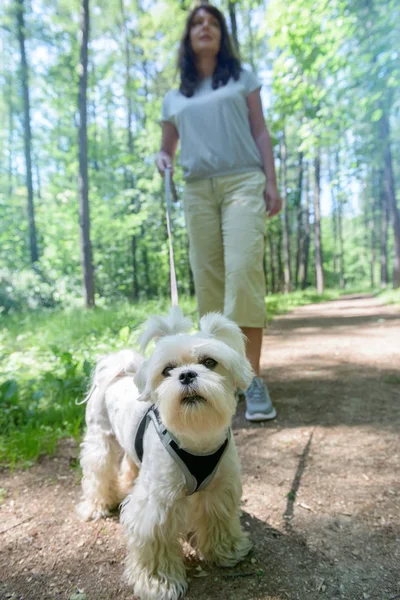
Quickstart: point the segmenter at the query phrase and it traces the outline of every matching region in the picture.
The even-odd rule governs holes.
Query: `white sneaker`
[[[254,378],[250,385],[245,392],[246,404],[246,419],[250,421],[261,421],[274,419],[278,414],[272,404],[267,387],[260,377],[254,377]]]

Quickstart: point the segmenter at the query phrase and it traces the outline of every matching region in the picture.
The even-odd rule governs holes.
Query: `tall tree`
[[[230,18],[232,38],[237,52],[240,53],[240,48],[238,36],[238,31],[236,13],[236,0],[228,0],[228,9]]]
[[[296,236],[296,251],[295,274],[295,289],[298,289],[299,279],[299,273],[302,250],[304,240],[303,211],[302,201],[303,189],[303,170],[304,168],[303,153],[301,151],[298,158],[299,165],[298,182],[295,201],[297,227]]]
[[[287,184],[287,152],[285,131],[285,127],[283,124],[281,137],[280,150],[281,178],[283,225],[283,236],[284,258],[284,289],[285,293],[289,293],[291,290],[291,268],[290,245],[289,214]]]
[[[17,33],[20,51],[20,68],[23,99],[23,108],[24,144],[27,192],[28,196],[28,215],[30,250],[30,257],[32,266],[37,262],[39,257],[38,252],[35,219],[35,214],[33,194],[31,149],[32,143],[30,107],[29,76],[25,44],[26,38],[24,0],[16,0]]]
[[[304,222],[304,235],[300,262],[299,275],[299,279],[301,283],[301,289],[305,290],[308,284],[308,272],[309,252],[311,232],[310,221],[310,201],[309,196],[311,173],[311,168],[309,163],[306,175],[305,195]]]
[[[94,279],[90,233],[90,219],[88,189],[88,161],[87,122],[87,91],[88,69],[88,49],[89,27],[90,20],[89,13],[89,0],[82,0],[80,22],[80,48],[79,71],[79,94],[78,98],[79,120],[79,181],[78,185],[79,201],[80,230],[81,250],[81,261],[83,272],[83,288],[85,303],[87,309],[95,305],[94,289]]]
[[[389,119],[387,113],[384,111],[381,120],[381,141],[383,145],[384,174],[385,176],[385,192],[388,205],[390,209],[393,226],[395,253],[393,265],[393,288],[400,288],[400,216],[396,201],[395,182],[393,170],[392,155],[390,141]]]
[[[133,120],[132,91],[131,60],[131,52],[129,32],[127,22],[125,11],[124,0],[120,0],[120,7],[123,37],[125,66],[125,93],[127,121],[126,125],[127,133],[127,147],[128,153],[131,159],[133,158],[133,151],[134,147],[132,127]],[[131,238],[132,264],[133,280],[132,293],[132,297],[135,302],[139,298],[138,266],[138,237],[134,232]],[[134,184],[132,171],[130,167],[126,174],[127,186],[133,193]],[[137,213],[139,209],[135,196],[132,196],[131,205],[131,209],[133,213]]]
[[[386,288],[388,284],[387,252],[388,232],[388,208],[386,200],[386,195],[383,183],[384,181],[383,173],[379,172],[379,194],[380,200],[381,220],[380,243],[380,284],[382,288]]]
[[[318,146],[314,162],[314,186],[313,190],[314,208],[314,235],[315,257],[315,267],[317,291],[322,294],[324,290],[323,254],[322,256],[321,222],[320,195],[321,192],[320,159],[320,150]]]
[[[339,281],[340,289],[345,289],[345,264],[344,251],[343,228],[343,202],[342,198],[343,194],[341,189],[340,168],[340,155],[339,148],[337,148],[336,155],[336,165],[337,187],[337,232],[339,247]]]

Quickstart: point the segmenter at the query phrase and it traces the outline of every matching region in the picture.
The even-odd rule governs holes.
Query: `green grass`
[[[391,289],[381,290],[376,293],[377,296],[386,304],[396,304],[400,305],[400,288],[399,288],[395,290]]]
[[[266,296],[267,315],[269,320],[273,319],[276,315],[284,314],[299,306],[315,303],[324,302],[338,298],[342,294],[347,292],[336,290],[330,290],[326,291],[322,294],[320,294],[314,289],[309,289],[302,291],[301,290],[285,294],[275,294]]]
[[[81,399],[87,390],[89,378],[97,358],[101,355],[125,347],[134,347],[137,338],[138,326],[143,323],[150,314],[164,314],[171,304],[167,298],[159,301],[143,302],[134,305],[126,303],[86,311],[82,309],[34,311],[0,317],[0,464],[10,467],[31,465],[42,453],[51,454],[62,437],[71,436],[79,440],[84,422],[85,407],[76,405],[75,401]],[[268,318],[288,312],[297,306],[339,298],[340,292],[333,290],[320,295],[313,289],[284,295],[271,295],[266,298]],[[184,312],[196,320],[195,300],[182,298],[180,304]]]
[[[0,465],[13,466],[30,466],[42,453],[51,454],[60,438],[70,436],[79,439],[84,421],[85,407],[76,405],[75,401],[83,397],[87,389],[90,375],[98,357],[109,352],[125,347],[135,346],[139,325],[145,321],[149,314],[165,313],[171,303],[166,299],[155,302],[148,302],[135,305],[124,303],[115,306],[87,311],[82,309],[64,310],[45,310],[2,316],[0,323]],[[195,316],[195,301],[182,299],[181,305],[186,314]]]

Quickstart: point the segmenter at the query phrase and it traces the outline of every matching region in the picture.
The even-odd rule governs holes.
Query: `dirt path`
[[[352,296],[338,301],[304,307],[273,322],[264,341],[263,360],[265,376],[279,413],[277,421],[264,425],[249,425],[243,417],[244,406],[240,405],[234,426],[243,472],[243,521],[254,542],[254,553],[237,568],[227,570],[189,565],[191,580],[187,600],[221,600],[227,598],[242,600],[392,600],[400,598],[400,315],[398,308],[383,306],[374,298]],[[132,595],[121,581],[125,545],[118,518],[82,525],[74,515],[74,506],[79,497],[78,473],[72,467],[78,450],[68,441],[62,444],[56,458],[45,459],[27,472],[2,473],[0,487],[6,490],[0,510],[0,599],[57,600],[132,600]]]

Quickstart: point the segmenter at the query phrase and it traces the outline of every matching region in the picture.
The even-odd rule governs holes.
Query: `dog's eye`
[[[173,365],[168,365],[163,369],[162,374],[165,377],[169,377],[170,375],[171,370],[175,368]]]
[[[203,360],[202,363],[206,368],[210,369],[210,370],[215,368],[216,367],[218,363],[214,359],[210,358],[207,358]]]

